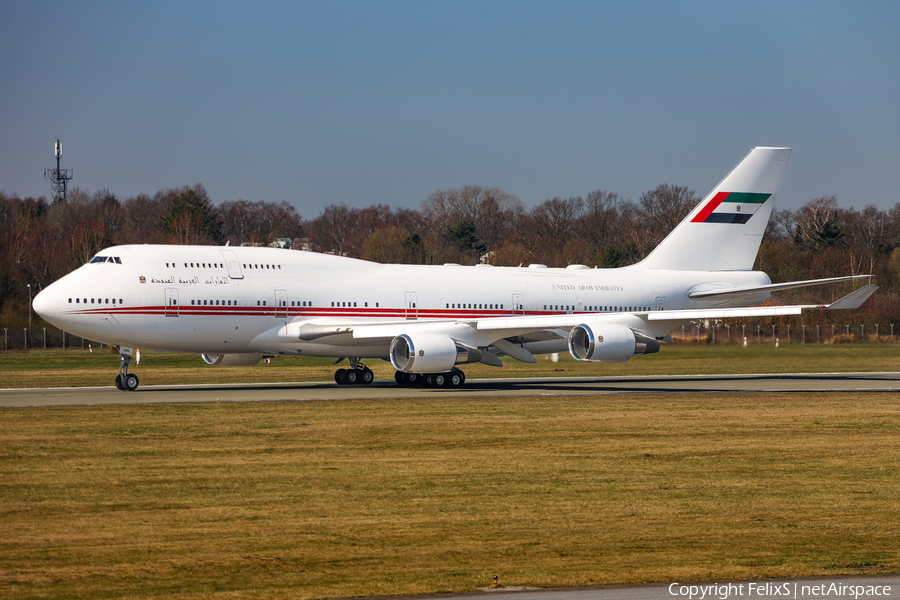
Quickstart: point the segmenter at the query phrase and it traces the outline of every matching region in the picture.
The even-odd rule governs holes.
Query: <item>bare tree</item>
[[[663,184],[641,196],[639,203],[640,216],[647,240],[655,246],[681,222],[699,201],[694,195],[694,191],[682,186]]]

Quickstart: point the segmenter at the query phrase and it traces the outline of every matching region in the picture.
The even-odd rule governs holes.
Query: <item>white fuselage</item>
[[[524,267],[385,265],[330,255],[271,248],[131,245],[108,248],[97,255],[108,260],[89,263],[46,288],[35,300],[35,309],[54,325],[72,333],[112,345],[201,353],[254,353],[387,359],[387,342],[381,338],[354,339],[348,334],[305,340],[295,335],[300,325],[333,321],[360,323],[434,322],[449,332],[455,323],[503,316],[591,315],[645,330],[648,335],[662,337],[672,329],[671,322],[655,325],[635,318],[643,313],[693,308],[747,306],[766,299],[765,293],[728,302],[690,301],[688,294],[698,291],[770,284],[766,274],[754,271],[695,272],[625,268],[613,269]],[[528,342],[535,353],[565,351],[565,338]]]

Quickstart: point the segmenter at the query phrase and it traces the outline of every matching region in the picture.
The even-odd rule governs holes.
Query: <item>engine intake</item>
[[[447,336],[424,333],[402,334],[392,340],[390,348],[390,360],[395,369],[402,372],[411,373],[438,373],[450,371],[455,365],[481,361],[482,354],[480,350],[463,346]]]
[[[637,333],[626,327],[615,325],[591,326],[584,323],[575,327],[570,331],[568,339],[569,351],[575,359],[588,362],[617,363],[627,362],[632,356],[659,352],[660,346],[659,341]]]

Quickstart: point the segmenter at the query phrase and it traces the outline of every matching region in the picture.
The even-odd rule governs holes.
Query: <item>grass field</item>
[[[704,395],[411,400],[3,409],[0,424],[0,598],[334,598],[461,591],[488,585],[495,574],[503,585],[554,586],[900,572],[900,411],[896,394],[802,394]]]
[[[338,598],[466,591],[489,585],[495,574],[504,585],[549,586],[900,572],[900,407],[895,394],[791,394],[561,397],[166,405],[2,409],[0,423],[0,598]],[[897,371],[895,344],[666,346],[661,353],[619,365],[588,365],[565,359],[531,365],[510,362],[502,369],[466,366],[468,377],[777,372]],[[327,360],[278,359],[270,366],[214,369],[195,356],[147,354],[138,370],[143,383],[329,380],[334,369]],[[0,354],[1,387],[109,385],[118,368],[116,354],[30,351]],[[391,366],[377,360],[370,363],[380,378],[392,378]]]
[[[634,358],[626,364],[594,364],[578,362],[563,354],[556,364],[541,356],[537,365],[529,365],[506,358],[503,369],[478,364],[462,366],[469,378],[492,377],[652,375],[861,371],[900,371],[900,344],[783,344],[777,348],[770,344],[751,344],[746,347],[736,344],[665,344],[658,354]],[[264,363],[250,367],[212,367],[204,364],[198,355],[144,353],[141,365],[131,369],[140,377],[142,385],[234,382],[331,381],[335,370],[330,359],[275,358],[269,366]],[[118,370],[118,354],[107,351],[57,350],[0,353],[0,387],[47,387],[112,385]],[[381,380],[393,380],[394,370],[388,362],[374,360],[367,363]]]

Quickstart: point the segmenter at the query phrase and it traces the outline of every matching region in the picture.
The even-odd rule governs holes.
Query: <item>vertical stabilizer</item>
[[[653,251],[645,260],[633,268],[707,271],[751,270],[770,216],[791,152],[790,148],[757,147],[752,150],[691,212]]]

